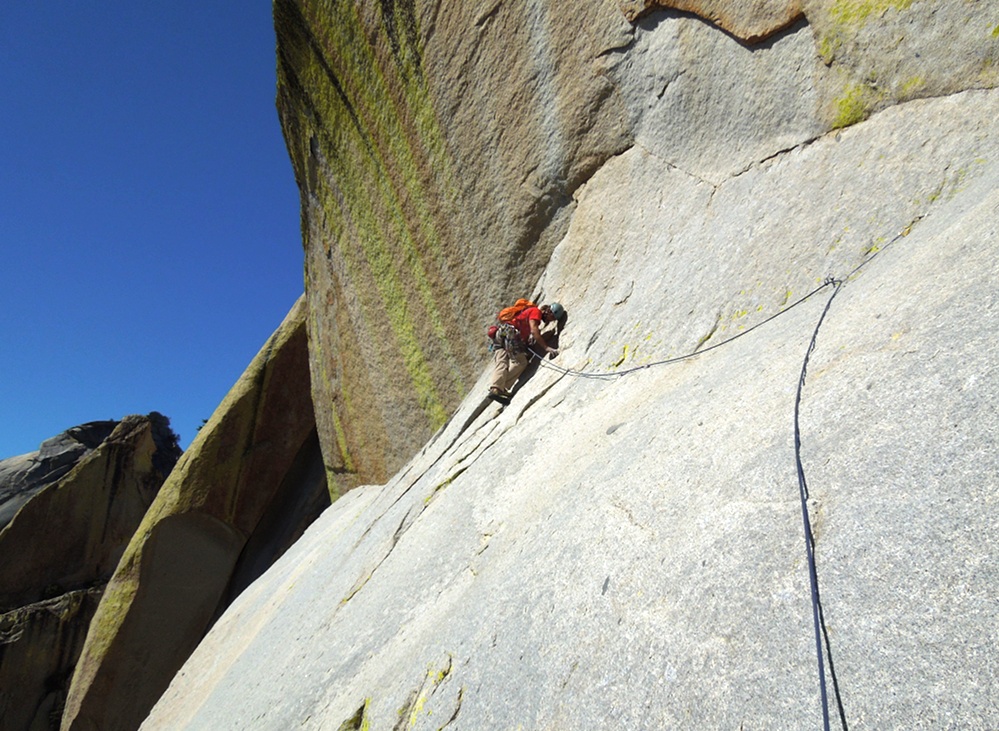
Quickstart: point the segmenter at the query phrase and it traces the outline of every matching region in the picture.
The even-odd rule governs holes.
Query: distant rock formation
[[[181,453],[166,417],[154,412],[147,416],[127,416],[121,421],[95,422],[76,427],[43,443],[38,452],[0,462],[0,492],[7,496],[2,509],[18,508],[0,531],[0,675],[0,726],[4,729],[57,729],[70,676],[81,651],[86,632],[106,584],[133,533]]]
[[[119,423],[109,420],[92,422],[72,428],[42,443],[37,451],[0,460],[0,529],[7,525],[21,506],[44,487],[53,483],[70,471],[80,460],[103,442]]]
[[[137,726],[218,615],[250,583],[292,544],[330,501],[310,397],[305,305],[300,300],[243,374],[182,457],[137,530],[102,599],[75,672],[62,723],[62,729],[131,730]]]

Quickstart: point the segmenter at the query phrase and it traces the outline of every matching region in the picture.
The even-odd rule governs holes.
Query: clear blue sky
[[[64,0],[60,2],[10,1],[0,7],[0,425],[0,458],[33,451],[43,440],[77,424],[156,410],[168,416],[186,448],[303,290],[299,200],[275,109],[275,42],[270,3],[263,0]]]

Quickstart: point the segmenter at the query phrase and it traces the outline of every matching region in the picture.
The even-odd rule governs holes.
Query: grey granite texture
[[[558,358],[536,371],[505,409],[481,401],[486,375],[446,426],[388,484],[360,487],[338,500],[288,553],[232,605],[175,679],[142,728],[599,729],[797,729],[822,727],[818,674],[794,448],[794,405],[805,352],[828,303],[801,395],[801,450],[829,648],[849,729],[999,728],[997,488],[997,251],[999,247],[999,93],[972,91],[893,107],[856,126],[795,147],[714,185],[636,147],[608,162],[577,195],[577,209],[538,286],[542,300],[558,299],[570,311]]]

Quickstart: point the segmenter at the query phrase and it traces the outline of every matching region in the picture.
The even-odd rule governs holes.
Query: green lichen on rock
[[[904,10],[912,5],[913,0],[836,0],[830,7],[830,15],[842,23],[850,23],[854,24],[866,22],[873,15],[882,15],[889,10]]]
[[[920,75],[917,75],[910,78],[903,83],[901,87],[902,97],[909,98],[911,97],[925,88],[927,83],[926,78]]]
[[[831,24],[819,37],[818,46],[819,54],[827,64],[832,63],[838,51],[848,38],[854,37],[860,27],[868,23],[873,16],[882,17],[890,10],[905,10],[912,5],[913,0],[835,0],[827,9],[826,14]]]
[[[406,436],[397,432],[403,422],[415,426],[413,418],[385,421],[389,400],[395,412],[420,412],[427,435],[440,427],[469,385],[448,315],[461,303],[460,271],[448,259],[441,207],[459,198],[444,138],[426,81],[418,14],[413,3],[403,0],[363,5],[348,2],[316,3],[303,0],[280,0],[274,4],[278,43],[279,110],[302,195],[307,277],[311,290],[337,296],[309,298],[313,319],[309,340],[314,373],[323,361],[337,361],[337,369],[313,386],[316,400],[338,405],[337,424],[324,418],[319,426],[324,453],[330,466],[348,452],[368,480],[384,479],[386,453]],[[344,388],[355,392],[350,400],[343,397]]]
[[[351,717],[347,719],[338,727],[337,731],[369,731],[370,727],[370,720],[369,713],[370,699],[366,698],[363,703]]]
[[[436,670],[433,664],[428,666],[425,677],[420,687],[413,690],[409,695],[402,707],[397,710],[398,721],[394,728],[398,730],[404,729],[407,731],[416,728],[427,702],[437,689],[450,675],[453,665],[453,658],[448,655],[441,670]]]
[[[856,36],[860,28],[876,17],[881,18],[890,10],[900,11],[909,8],[914,0],[835,0],[826,11],[828,26],[819,36],[818,43],[819,54],[826,64],[831,64],[842,46],[849,40]]]
[[[999,82],[999,47],[996,43],[999,7],[992,3],[957,0],[822,0],[812,4],[809,15],[819,56],[832,71],[825,88],[825,114],[830,126],[841,127],[855,123],[891,105],[916,99],[948,95],[968,88],[992,88]]]
[[[869,88],[860,84],[847,84],[842,93],[834,102],[835,114],[833,122],[833,129],[843,128],[855,124],[864,120],[868,117],[875,105],[878,95]]]

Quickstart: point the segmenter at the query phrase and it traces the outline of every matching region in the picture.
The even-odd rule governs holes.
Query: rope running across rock
[[[891,240],[868,256],[843,279],[827,277],[822,284],[787,307],[747,329],[713,346],[684,355],[638,366],[619,371],[599,373],[564,368],[549,362],[531,350],[531,358],[539,360],[540,365],[568,376],[600,380],[613,380],[635,372],[688,360],[724,346],[768,323],[808,300],[827,287],[833,288],[814,329],[800,372],[794,408],[794,436],[795,456],[809,579],[824,731],[830,731],[830,718],[825,663],[827,657],[842,730],[847,731],[847,720],[832,660],[832,655],[820,599],[813,535],[808,510],[808,489],[801,457],[800,404],[810,357],[816,346],[819,331],[833,302],[845,283],[889,247],[910,233],[912,228],[923,216],[915,219]]]

